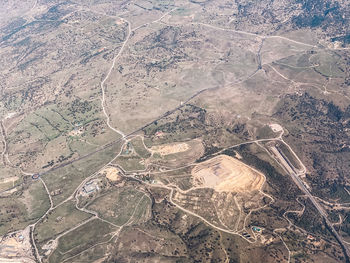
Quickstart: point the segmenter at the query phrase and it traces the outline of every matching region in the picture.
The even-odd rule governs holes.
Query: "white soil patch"
[[[238,160],[229,156],[223,155],[218,156],[199,164],[192,170],[192,174],[195,186],[212,188],[219,192],[242,192],[260,190],[265,180],[264,175],[249,166]]]
[[[6,196],[10,195],[14,193],[18,190],[17,188],[13,188],[9,190],[2,193],[1,196]]]
[[[235,158],[239,159],[240,160],[244,158],[236,151],[233,151],[235,152]]]
[[[5,119],[9,119],[13,117],[18,113],[14,112],[10,112],[12,113],[8,113],[6,117],[5,118]]]
[[[125,24],[123,23],[125,22],[121,19],[117,19],[119,20],[116,20],[116,24],[119,25]]]
[[[75,129],[68,133],[69,136],[80,136],[83,132],[83,130],[81,129]]]
[[[9,183],[9,182],[13,183],[20,178],[16,176],[12,176],[14,177],[11,177],[0,179],[0,184],[2,184]]]
[[[120,175],[119,174],[119,170],[117,168],[113,167],[109,167],[105,169],[101,172],[103,173],[107,176],[105,177],[111,181],[117,181],[121,179]]]
[[[31,259],[27,258],[0,258],[0,263],[35,263],[35,261]]]
[[[283,131],[282,125],[281,127],[279,124],[270,124],[269,126],[272,130],[274,132],[279,132]]]
[[[155,146],[151,147],[150,151],[158,153],[163,156],[177,153],[182,152],[184,152],[190,149],[189,145],[186,143],[173,143],[175,144],[171,144]]]

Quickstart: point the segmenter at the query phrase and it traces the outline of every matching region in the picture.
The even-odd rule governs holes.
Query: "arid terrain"
[[[0,262],[48,263],[69,262],[243,262],[313,262],[317,263],[350,262],[350,4],[344,0],[247,1],[239,0],[103,0],[99,1],[17,0],[3,0],[0,7]]]
[[[192,171],[193,180],[198,183],[196,185],[206,188],[212,188],[219,192],[223,191],[226,192],[240,192],[260,190],[265,180],[264,175],[252,169],[251,167],[247,166],[242,162],[234,158],[224,155],[220,156],[217,156],[209,160],[203,162],[194,167]]]

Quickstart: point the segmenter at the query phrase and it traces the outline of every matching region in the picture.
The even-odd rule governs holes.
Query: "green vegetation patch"
[[[101,218],[105,219],[117,225],[122,225],[128,223],[133,223],[143,221],[148,213],[151,203],[150,199],[142,192],[136,190],[130,187],[125,187],[121,189],[117,189],[106,194],[94,200],[88,207],[91,210],[98,212]]]
[[[310,59],[314,64],[318,64],[319,66],[314,69],[320,74],[325,77],[337,78],[342,78],[346,76],[346,61],[338,54],[334,52],[325,51],[321,51],[314,56]]]
[[[23,228],[37,220],[49,209],[50,205],[49,199],[46,191],[43,185],[39,180],[35,182],[30,184],[25,188],[18,191],[12,195],[8,197],[4,197],[0,198],[0,236],[8,232],[18,230]]]
[[[119,152],[120,146],[119,144],[115,144],[101,151],[90,155],[82,159],[71,164],[55,170],[44,175],[43,178],[49,188],[50,192],[54,192],[52,198],[55,204],[57,204],[62,201],[69,197],[76,189],[83,180],[89,176],[94,174],[110,161]]]
[[[273,132],[271,128],[267,125],[266,125],[262,127],[259,127],[256,132],[257,134],[257,139],[261,139],[272,138],[276,137],[276,133]]]
[[[86,250],[99,243],[108,242],[113,237],[112,233],[116,231],[117,229],[109,224],[101,221],[97,219],[95,219],[81,226],[65,235],[59,239],[59,243],[58,247],[50,257],[48,262],[61,262]]]
[[[138,155],[143,158],[147,158],[151,156],[151,154],[145,147],[143,143],[142,138],[138,136],[138,137],[133,138],[131,142],[134,149]]]
[[[36,226],[34,235],[36,242],[42,245],[49,240],[54,238],[61,233],[73,227],[79,223],[91,217],[91,215],[81,211],[77,210],[75,206],[75,202],[72,201],[68,201],[49,213],[40,223]]]
[[[143,159],[137,156],[120,156],[113,162],[121,166],[124,171],[134,171],[143,170],[146,168],[144,164],[142,163]]]

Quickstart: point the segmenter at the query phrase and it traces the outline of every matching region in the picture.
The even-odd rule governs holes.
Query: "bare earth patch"
[[[34,263],[32,252],[29,235],[29,226],[27,228],[12,235],[0,237],[0,262],[4,262],[9,263],[9,262],[30,263]]]
[[[151,147],[151,151],[154,152],[156,152],[163,156],[187,151],[190,147],[189,146],[187,143],[177,143],[175,144],[168,144],[164,145],[156,146]]]
[[[13,187],[15,182],[16,181],[20,178],[16,176],[13,176],[11,177],[0,179],[0,187],[8,185],[10,183],[12,183]]]
[[[7,183],[12,182],[12,183],[19,179],[19,177],[15,176],[11,177],[5,178],[4,179],[0,179],[0,184],[5,183]]]
[[[279,132],[283,131],[283,129],[279,124],[273,123],[275,124],[270,124],[269,126],[272,130],[274,132]]]
[[[219,192],[223,191],[230,192],[240,192],[260,190],[264,182],[264,175],[255,170],[237,159],[224,155],[220,155],[218,156],[199,164],[192,170],[192,175],[194,179],[194,185],[204,187],[212,188]]]
[[[68,136],[74,136],[72,137],[76,136],[80,136],[83,132],[83,130],[81,129],[75,129],[71,131],[68,133]]]
[[[119,174],[119,170],[117,168],[113,167],[109,167],[105,169],[101,172],[104,173],[105,173],[107,179],[109,179],[111,181],[117,181],[121,178]]]

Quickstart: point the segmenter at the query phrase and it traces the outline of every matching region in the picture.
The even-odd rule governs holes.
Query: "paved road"
[[[344,251],[346,259],[346,262],[349,262],[350,251],[348,246],[341,236],[338,233],[335,229],[333,225],[329,220],[326,213],[325,212],[321,206],[314,197],[308,190],[303,183],[297,174],[293,173],[290,173],[290,177],[291,176],[293,180],[298,186],[309,198],[324,220],[329,229],[335,237],[342,247]]]
[[[289,162],[277,149],[273,151],[274,153],[288,172],[292,179],[299,188],[300,190],[304,192],[307,197],[308,197],[324,220],[326,225],[340,244],[344,252],[345,257],[347,262],[349,262],[350,252],[348,245],[338,233],[335,229],[333,225],[329,220],[327,214],[322,207],[315,198],[305,186],[305,185],[300,178],[300,176],[305,174],[306,170],[305,166],[300,160],[295,153],[288,144],[281,140],[291,151],[293,155],[297,157],[301,165],[304,169],[300,173],[295,173],[292,167],[290,167]],[[271,149],[275,149],[274,147]]]

